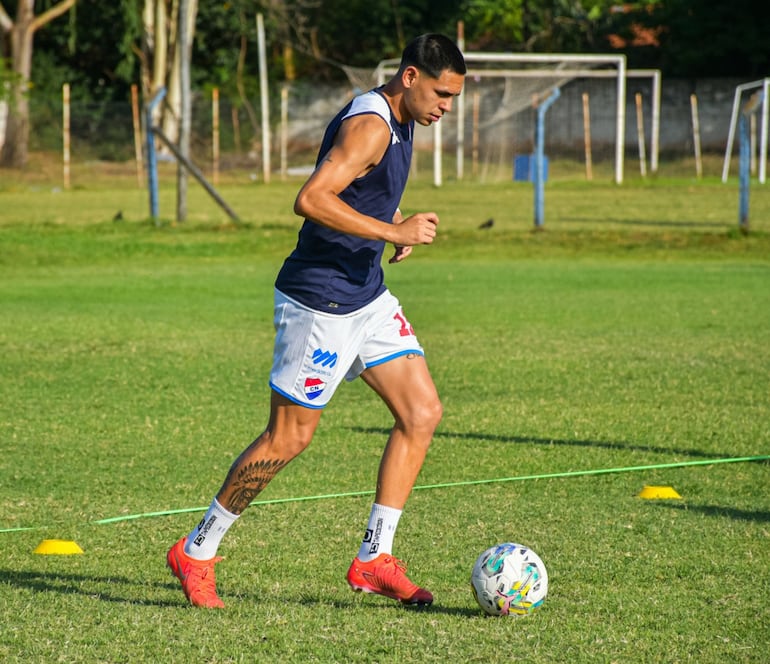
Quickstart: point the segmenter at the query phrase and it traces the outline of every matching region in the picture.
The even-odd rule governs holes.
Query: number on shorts
[[[394,315],[394,319],[398,321],[400,325],[399,334],[403,337],[412,335],[413,337],[415,334],[414,329],[409,323],[402,311]]]

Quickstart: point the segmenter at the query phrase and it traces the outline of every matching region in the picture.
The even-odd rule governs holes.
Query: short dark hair
[[[444,70],[448,70],[455,73],[465,75],[466,67],[463,55],[455,43],[445,35],[436,33],[428,33],[417,37],[407,45],[403,52],[399,70],[403,71],[407,66],[413,66],[426,73],[433,78],[439,78]]]

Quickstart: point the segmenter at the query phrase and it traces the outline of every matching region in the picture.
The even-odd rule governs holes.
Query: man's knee
[[[268,437],[270,448],[277,454],[287,459],[291,459],[302,453],[309,445],[313,437],[313,431],[301,428],[297,428],[290,432],[274,432],[272,435],[268,432]]]
[[[400,423],[403,428],[408,431],[424,431],[432,434],[440,422],[443,415],[443,407],[441,401],[437,398],[423,400],[410,403],[410,409],[400,419]]]

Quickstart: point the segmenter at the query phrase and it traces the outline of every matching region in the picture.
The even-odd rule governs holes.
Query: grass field
[[[737,233],[737,185],[682,177],[614,185],[555,179],[547,189],[545,231],[532,233],[532,187],[522,183],[450,184],[438,190],[419,178],[408,188],[404,211],[435,209],[441,217],[439,239],[403,264],[386,267],[386,278],[418,331],[444,403],[446,413],[400,525],[395,551],[437,598],[430,610],[408,610],[386,599],[350,593],[343,576],[361,538],[390,417],[360,381],[343,386],[327,410],[312,446],[270,485],[225,539],[218,576],[225,612],[194,611],[164,567],[165,550],[198,520],[233,459],[265,424],[272,341],[272,285],[275,272],[296,239],[297,221],[290,212],[298,181],[265,185],[230,182],[221,191],[245,223],[238,229],[192,184],[189,222],[172,225],[173,186],[163,186],[161,227],[148,223],[146,192],[100,180],[68,192],[17,181],[0,184],[0,541],[0,660],[11,662],[500,662],[768,662],[770,642],[770,189],[752,187],[752,233]],[[485,619],[470,593],[468,576],[478,553],[507,539],[531,545],[549,566],[550,593],[541,611],[525,619]],[[42,557],[31,552],[45,538],[76,540],[84,555]],[[673,486],[682,499],[650,502],[637,496],[644,485]],[[489,231],[477,228],[488,217],[496,220]]]

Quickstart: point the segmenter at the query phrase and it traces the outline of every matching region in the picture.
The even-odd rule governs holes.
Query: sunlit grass
[[[531,187],[525,184],[453,185],[438,190],[419,178],[406,193],[404,209],[436,209],[442,218],[438,241],[385,273],[420,336],[446,413],[399,528],[395,551],[437,598],[430,611],[408,611],[386,599],[350,593],[343,578],[364,528],[390,415],[360,381],[344,385],[325,413],[313,445],[274,480],[224,540],[218,578],[226,612],[193,611],[163,566],[166,548],[197,521],[236,455],[265,425],[272,342],[272,291],[275,272],[296,239],[297,221],[290,212],[297,183],[222,187],[247,224],[235,230],[202,192],[192,193],[194,217],[185,224],[149,224],[140,191],[0,192],[0,478],[0,535],[4,556],[0,569],[0,658],[5,661],[396,662],[428,661],[637,662],[763,662],[770,647],[770,500],[768,462],[685,464],[770,455],[770,237],[767,193],[757,192],[755,230],[747,237],[735,232],[735,188],[718,184],[600,185],[555,181],[548,191],[546,231],[531,232]],[[534,547],[548,565],[552,589],[540,613],[523,620],[485,619],[471,597],[467,576],[477,555],[491,544],[513,538]],[[31,552],[43,538],[75,539],[86,552],[81,556],[37,556]],[[682,500],[646,501],[637,496],[644,484],[674,486]],[[174,210],[170,189],[162,209]],[[492,229],[477,228],[492,216]]]

